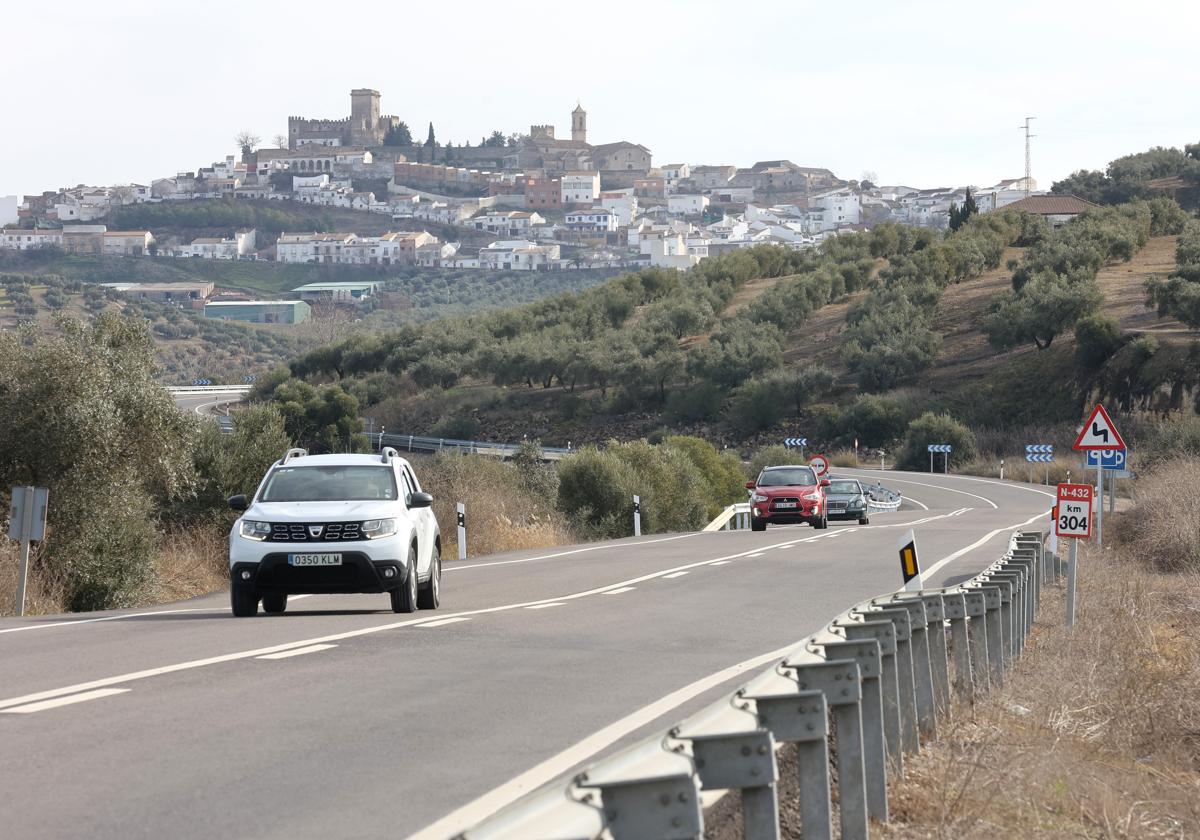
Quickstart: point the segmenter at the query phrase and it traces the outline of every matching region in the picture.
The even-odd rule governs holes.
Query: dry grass
[[[523,480],[516,467],[487,456],[450,454],[429,459],[421,474],[424,488],[435,496],[434,510],[442,530],[442,557],[449,560],[457,557],[456,502],[461,501],[466,505],[468,556],[473,557],[504,551],[558,546],[579,541],[562,515],[555,510],[555,488],[549,483],[541,487]]]
[[[1004,458],[1004,478],[1009,480],[1033,483],[1047,483],[1052,486],[1070,480],[1078,483],[1090,481],[1094,483],[1094,471],[1087,475],[1082,473],[1078,463],[1054,461],[1047,463],[1027,463],[1022,455]],[[963,475],[998,478],[1000,474],[1000,464],[998,459],[978,460],[954,469]]]
[[[1045,590],[1041,614],[1030,644],[1004,688],[982,699],[974,709],[960,709],[936,743],[908,762],[906,777],[892,789],[893,822],[879,832],[886,838],[972,838],[1021,837],[1176,838],[1200,836],[1200,622],[1200,573],[1161,573],[1138,561],[1146,549],[1140,539],[1103,552],[1081,545],[1077,622],[1073,632],[1066,630],[1062,587]],[[1166,503],[1176,490],[1161,477],[1138,489],[1140,497]],[[1176,465],[1180,478],[1195,475],[1196,465]],[[1187,510],[1190,528],[1200,523],[1200,512]]]
[[[141,605],[157,604],[185,599],[220,590],[228,585],[228,530],[223,527],[200,526],[169,532],[162,536],[155,560],[155,577]]]
[[[31,568],[27,580],[25,607],[26,614],[50,614],[62,612],[65,595],[61,587],[47,576],[38,573],[36,566],[36,543],[30,561]],[[18,543],[0,537],[0,616],[15,616],[15,599],[19,569]]]
[[[1200,458],[1186,457],[1164,462],[1140,478],[1134,485],[1133,494],[1134,507],[1118,521],[1117,532],[1128,546],[1156,567],[1163,570],[1200,572],[1200,516],[1196,509],[1196,491],[1200,483]]]

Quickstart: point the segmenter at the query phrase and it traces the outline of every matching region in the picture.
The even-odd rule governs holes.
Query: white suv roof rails
[[[291,459],[308,456],[307,450],[300,448],[293,448],[288,450],[282,460],[284,464],[288,463]]]
[[[381,459],[384,464],[390,463],[391,459],[399,457],[399,454],[395,448],[391,447],[383,447],[381,450]]]

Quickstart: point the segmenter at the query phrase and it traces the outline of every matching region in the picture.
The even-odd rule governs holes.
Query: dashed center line
[[[727,564],[733,561],[728,560],[719,560],[717,561],[713,561],[707,564],[713,566],[718,566]]]
[[[417,624],[416,627],[425,628],[433,628],[447,625],[455,623],[469,621],[470,617],[463,617],[454,617],[428,622]]]
[[[615,589],[609,590],[601,594],[612,595],[624,593],[629,591],[633,591],[636,587],[630,586],[626,586]]]
[[[552,603],[537,604],[525,607],[525,609],[532,610],[537,610],[566,605],[562,602],[554,602]]]
[[[752,553],[745,556],[748,558],[754,558],[763,556],[764,552],[755,552],[757,553]]]
[[[680,571],[669,574],[663,575],[663,579],[672,579],[681,577],[690,573],[687,571]]]
[[[278,660],[321,651],[336,647],[334,644],[316,644],[308,646],[264,655],[255,658],[267,660]]]
[[[131,689],[107,688],[106,688],[21,705],[0,710],[4,713],[11,713],[24,714],[37,712],[123,693],[127,693]]]

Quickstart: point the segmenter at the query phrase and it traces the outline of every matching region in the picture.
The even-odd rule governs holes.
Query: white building
[[[500,240],[492,243],[479,251],[479,264],[481,268],[496,270],[547,270],[558,265],[560,257],[560,249],[558,245],[539,245],[526,240]]]
[[[34,250],[46,247],[57,246],[62,247],[62,231],[57,229],[23,230],[10,228],[0,231],[0,248],[12,250]]]
[[[530,235],[533,227],[547,224],[545,218],[536,212],[520,211],[498,211],[492,210],[467,220],[466,225],[472,228],[508,237],[518,237]]]
[[[574,205],[592,205],[600,193],[600,176],[598,170],[589,172],[566,172],[561,177],[561,201],[563,206]]]
[[[822,230],[831,230],[854,224],[860,224],[862,219],[861,202],[859,194],[851,189],[840,189],[813,196],[809,201],[809,208],[820,208],[824,213]]]
[[[594,234],[603,235],[617,230],[618,226],[617,216],[614,212],[603,207],[589,207],[591,208],[569,211],[565,212],[565,226],[571,232],[584,235]]]
[[[667,235],[662,235],[652,238],[644,238],[643,242],[649,247],[642,253],[649,253],[651,265],[655,267],[674,268],[684,270],[695,265],[700,261],[701,257],[695,254],[689,253],[687,242],[682,234],[675,233]]]
[[[251,255],[255,252],[256,233],[255,229],[244,229],[236,232],[231,238],[197,238],[187,245],[181,246],[175,251],[177,256],[197,258],[232,260]]]
[[[700,215],[708,207],[710,199],[706,196],[698,194],[672,194],[667,197],[667,204],[668,212],[673,215],[692,216]]]
[[[638,217],[638,200],[632,189],[616,191],[606,191],[599,194],[599,206],[614,213],[617,219],[618,226],[631,226]]]
[[[689,179],[691,176],[691,170],[687,163],[680,163],[678,164],[668,164],[658,168],[661,172],[668,192],[673,192],[681,180]]]
[[[19,203],[18,197],[14,195],[0,196],[0,228],[10,224],[16,224],[19,219],[19,215],[18,211]]]

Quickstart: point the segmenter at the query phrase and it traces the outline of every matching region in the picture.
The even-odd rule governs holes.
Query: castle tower
[[[380,120],[380,92],[370,89],[353,89],[351,95],[350,140],[352,145],[360,146],[375,145],[382,141],[378,131]]]
[[[586,112],[577,101],[577,106],[572,113],[572,118],[571,122],[572,126],[571,133],[572,140],[586,143],[586,120],[587,116]]]

